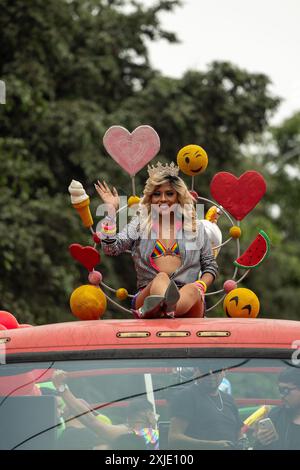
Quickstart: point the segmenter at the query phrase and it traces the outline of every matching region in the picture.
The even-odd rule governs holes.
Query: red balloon
[[[19,328],[25,328],[32,327],[32,325],[28,324],[19,324]]]
[[[4,325],[0,324],[0,330],[7,330],[7,329]]]
[[[4,311],[0,311],[0,323],[8,329],[14,329],[19,327],[19,324],[16,319],[10,312]]]

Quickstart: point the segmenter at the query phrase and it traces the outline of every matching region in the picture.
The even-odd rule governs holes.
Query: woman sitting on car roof
[[[109,209],[108,217],[109,235],[103,229],[102,244],[105,255],[116,256],[126,251],[131,250],[137,276],[137,292],[133,299],[132,308],[136,318],[149,318],[165,316],[174,317],[204,317],[204,294],[208,286],[212,284],[217,274],[218,269],[208,237],[203,226],[196,216],[193,198],[184,182],[178,175],[179,169],[174,163],[163,165],[159,162],[156,167],[148,167],[149,176],[144,189],[144,195],[139,206],[139,212],[120,233],[116,233],[116,222],[115,215],[119,205],[119,195],[114,187],[112,191],[107,184],[99,181],[95,186],[100,197]]]

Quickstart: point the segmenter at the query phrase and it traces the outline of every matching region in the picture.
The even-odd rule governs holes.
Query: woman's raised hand
[[[118,210],[119,206],[119,196],[117,191],[115,187],[114,186],[111,190],[105,181],[101,183],[98,179],[97,184],[94,185],[97,192],[102,200],[105,204],[113,206],[115,210]]]

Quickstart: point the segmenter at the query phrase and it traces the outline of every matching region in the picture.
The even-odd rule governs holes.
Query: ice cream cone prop
[[[68,189],[71,196],[71,202],[73,206],[78,212],[85,227],[90,228],[93,224],[93,219],[91,215],[90,208],[89,209],[90,201],[89,197],[86,193],[82,185],[79,181],[72,180],[70,185]]]
[[[216,206],[212,206],[207,212],[205,216],[205,219],[213,223],[217,223],[219,217],[221,212]]]
[[[220,246],[222,243],[222,233],[217,224],[220,214],[220,210],[216,206],[212,206],[206,213],[205,220],[200,220],[204,226],[212,247],[214,257],[216,258],[218,255],[220,250]]]
[[[81,202],[77,204],[73,204],[73,206],[76,210],[80,216],[83,223],[85,227],[90,228],[93,224],[93,219],[90,211],[89,204],[90,206],[90,201],[89,196],[86,200]]]

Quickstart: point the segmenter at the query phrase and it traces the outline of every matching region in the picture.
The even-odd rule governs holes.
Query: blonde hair
[[[178,198],[178,202],[182,210],[183,218],[185,222],[184,228],[191,231],[196,231],[196,211],[194,205],[195,201],[188,189],[184,181],[179,177],[170,175],[167,171],[164,171],[151,176],[147,180],[143,192],[144,196],[140,202],[141,205],[146,207],[146,218],[143,224],[143,230],[150,234],[152,224],[151,215],[151,199],[154,192],[163,184],[169,183],[176,192]]]

